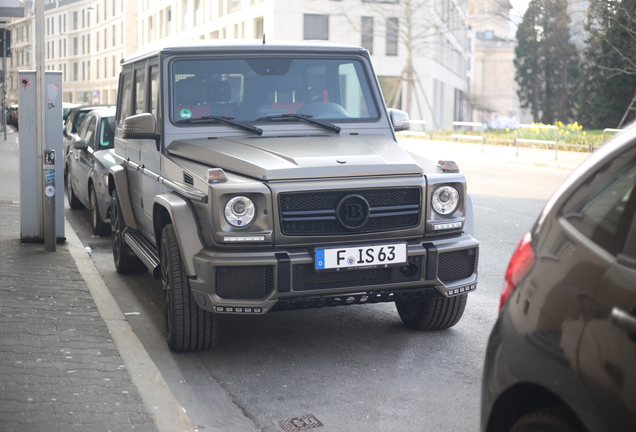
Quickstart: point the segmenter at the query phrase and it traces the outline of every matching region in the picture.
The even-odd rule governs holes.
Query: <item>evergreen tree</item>
[[[558,121],[569,122],[574,114],[574,105],[578,74],[578,56],[576,48],[570,41],[569,18],[567,11],[567,0],[531,0],[517,32],[517,42],[515,65],[516,69],[516,80],[519,86],[518,94],[523,107],[530,108],[535,121],[552,124]]]
[[[586,49],[578,114],[581,123],[591,128],[617,127],[636,92],[636,2],[629,0],[592,0],[588,9],[588,20],[587,29],[589,36]],[[627,120],[633,121],[634,113]]]

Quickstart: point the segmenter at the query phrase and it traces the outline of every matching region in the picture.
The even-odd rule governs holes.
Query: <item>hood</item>
[[[395,141],[383,135],[320,135],[316,136],[292,136],[197,139],[175,141],[167,147],[168,154],[177,156],[265,181],[278,180],[386,175],[421,175],[423,170]]]

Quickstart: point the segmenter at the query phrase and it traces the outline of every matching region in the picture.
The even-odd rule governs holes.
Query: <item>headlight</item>
[[[237,196],[228,201],[225,207],[225,217],[229,224],[235,227],[244,227],[250,224],[254,218],[255,212],[255,207],[253,202],[250,198],[243,196]]]
[[[432,198],[432,206],[435,212],[441,215],[449,215],[456,211],[459,204],[459,193],[453,186],[440,186],[434,192]]]

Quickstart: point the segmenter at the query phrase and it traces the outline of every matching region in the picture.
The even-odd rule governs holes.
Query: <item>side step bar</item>
[[[152,273],[155,279],[160,278],[160,259],[157,250],[145,237],[138,232],[133,230],[127,230],[124,234],[124,240],[128,246],[132,249],[135,254]]]

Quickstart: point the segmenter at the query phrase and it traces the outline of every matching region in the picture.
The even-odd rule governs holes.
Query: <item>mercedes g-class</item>
[[[405,325],[417,329],[443,329],[455,325],[463,315],[468,293],[476,289],[479,243],[473,238],[473,210],[464,177],[452,161],[432,162],[401,149],[394,132],[409,128],[406,112],[386,108],[368,51],[358,47],[320,43],[288,43],[196,41],[157,49],[123,59],[118,92],[115,149],[118,164],[110,169],[108,184],[112,199],[112,249],[117,272],[132,273],[148,269],[161,281],[166,294],[164,310],[169,348],[178,352],[211,348],[218,339],[221,314],[253,315],[274,311],[394,301]]]

